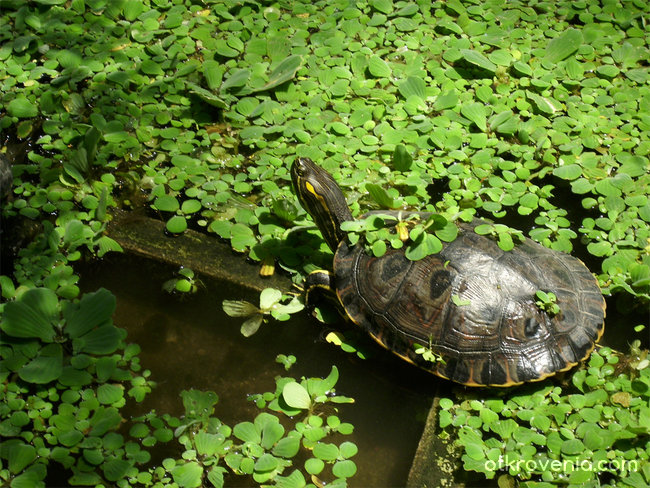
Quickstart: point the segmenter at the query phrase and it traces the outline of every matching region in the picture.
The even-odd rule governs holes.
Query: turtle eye
[[[295,164],[297,172],[299,176],[304,176],[306,173],[308,169],[308,164],[306,164],[310,161],[306,158],[298,157],[295,163]]]

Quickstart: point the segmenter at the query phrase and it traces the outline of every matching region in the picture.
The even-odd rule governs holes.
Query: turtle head
[[[345,237],[345,233],[340,227],[342,222],[352,220],[353,218],[341,189],[331,175],[308,158],[297,158],[291,168],[291,175],[295,192],[303,208],[311,215],[330,248],[335,252],[339,244]]]

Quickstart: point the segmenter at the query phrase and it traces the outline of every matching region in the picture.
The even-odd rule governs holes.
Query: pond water
[[[90,263],[80,269],[82,291],[92,291],[104,286],[117,296],[117,307],[113,322],[128,331],[127,342],[137,342],[143,350],[140,356],[143,369],[149,369],[158,386],[132,414],[137,415],[152,409],[178,416],[183,413],[179,392],[191,388],[214,391],[220,396],[215,415],[230,426],[242,421],[251,420],[260,412],[248,399],[246,395],[276,390],[274,378],[278,375],[301,377],[326,377],[334,364],[339,369],[340,377],[336,392],[355,398],[355,404],[339,406],[339,418],[356,426],[354,433],[342,440],[351,440],[357,444],[359,452],[354,459],[359,470],[350,482],[351,486],[404,486],[432,399],[442,381],[407,364],[369,341],[372,358],[363,360],[325,342],[325,328],[305,313],[294,321],[265,323],[253,337],[245,338],[239,332],[240,322],[225,315],[221,307],[222,299],[243,299],[256,303],[257,295],[229,284],[204,280],[202,289],[195,294],[182,297],[171,296],[161,289],[163,282],[173,277],[177,269],[127,255],[113,255],[102,260]],[[297,363],[287,372],[274,360],[279,353],[296,355]],[[250,484],[253,480],[232,476],[227,484]],[[180,448],[178,453],[162,453],[180,456]]]

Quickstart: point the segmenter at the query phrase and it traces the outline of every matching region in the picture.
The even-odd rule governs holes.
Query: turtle
[[[439,376],[467,386],[505,387],[541,380],[561,371],[566,371],[582,361],[591,353],[604,331],[605,301],[596,279],[581,260],[567,254],[547,248],[525,237],[510,251],[503,251],[492,237],[477,234],[473,229],[486,221],[478,219],[468,223],[458,223],[458,236],[452,242],[444,243],[441,251],[417,261],[408,260],[403,249],[390,249],[379,258],[368,254],[362,244],[351,244],[340,224],[354,219],[341,189],[329,173],[308,158],[296,157],[291,166],[291,177],[295,193],[304,209],[311,215],[327,244],[334,253],[332,272],[317,271],[308,276],[305,288],[324,287],[333,291],[347,318],[366,332],[380,344],[401,358]],[[538,290],[555,293],[559,312],[553,313],[535,304]],[[399,219],[397,210],[381,213]],[[422,354],[422,346],[432,354]]]

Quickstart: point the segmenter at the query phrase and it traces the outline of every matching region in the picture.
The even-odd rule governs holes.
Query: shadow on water
[[[132,414],[137,415],[153,410],[178,416],[182,413],[180,390],[192,388],[214,391],[220,396],[215,415],[228,425],[252,419],[260,412],[246,397],[250,394],[274,391],[276,375],[325,377],[335,364],[341,373],[336,392],[355,398],[355,404],[339,406],[339,417],[355,426],[355,432],[346,438],[358,444],[359,452],[354,459],[359,470],[351,482],[351,486],[404,486],[435,390],[440,380],[408,365],[369,341],[372,357],[364,361],[325,342],[322,326],[304,314],[290,322],[264,324],[254,336],[245,339],[239,332],[241,321],[232,319],[223,313],[220,302],[224,299],[244,299],[256,303],[257,295],[225,283],[204,281],[205,286],[196,294],[179,299],[161,291],[162,283],[173,276],[175,269],[149,261],[125,255],[116,255],[99,262],[88,263],[81,271],[83,291],[93,291],[103,286],[116,295],[118,303],[113,322],[128,331],[127,342],[136,342],[143,348],[140,356],[143,369],[149,369],[158,386]],[[296,355],[298,361],[288,373],[274,361],[279,353]],[[180,445],[178,453],[164,452],[164,456],[181,455]],[[231,479],[229,484],[252,481]]]

